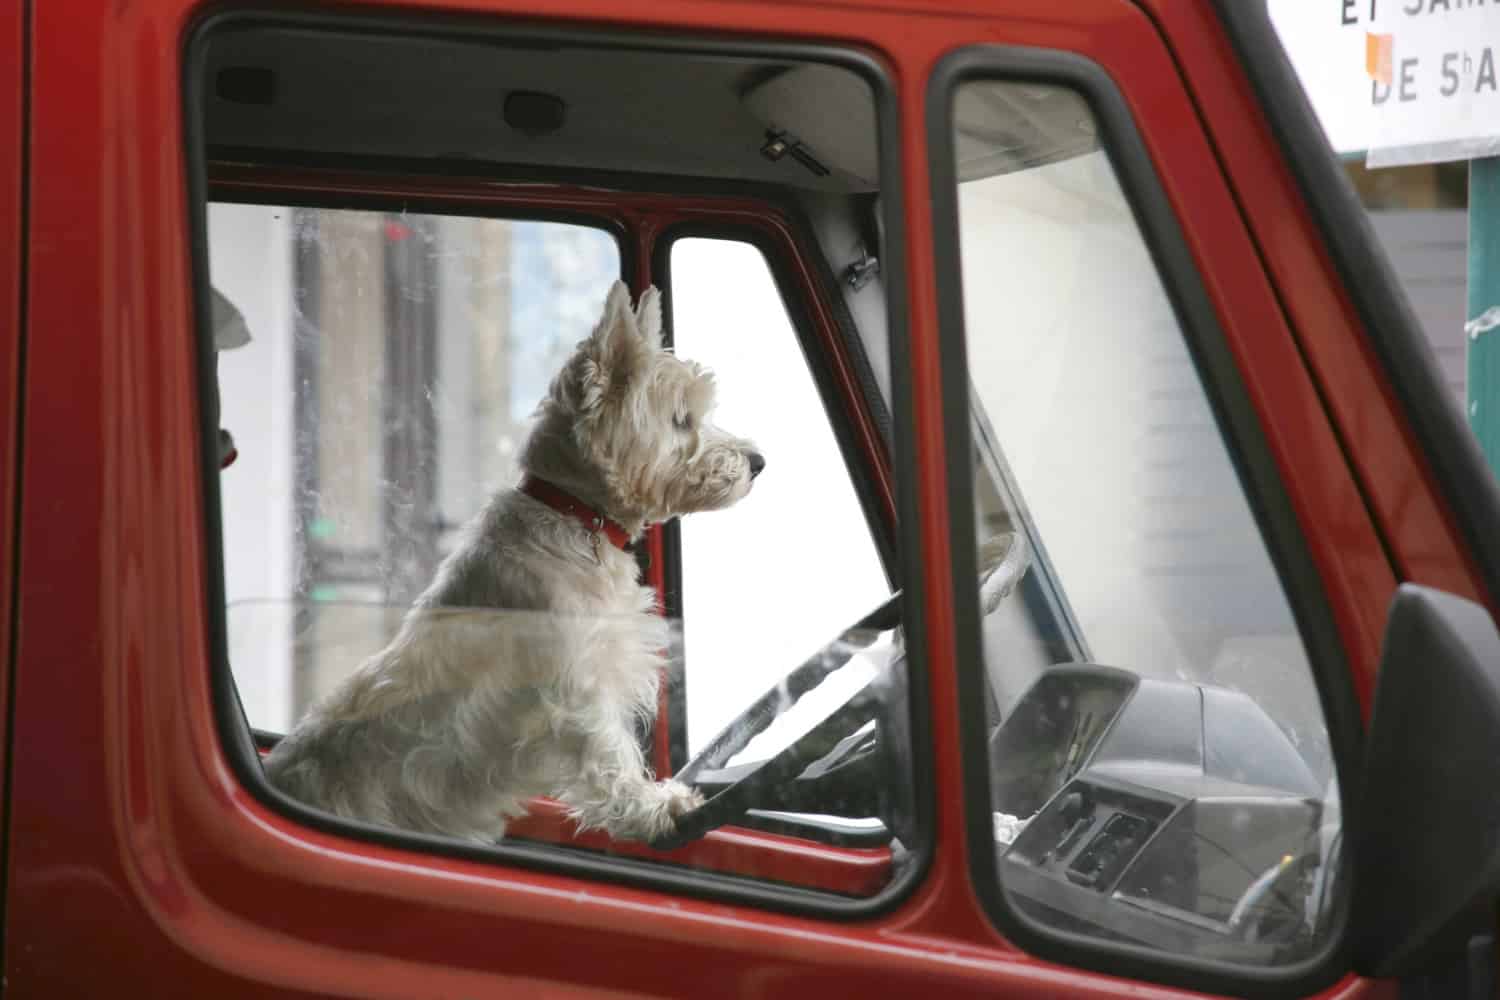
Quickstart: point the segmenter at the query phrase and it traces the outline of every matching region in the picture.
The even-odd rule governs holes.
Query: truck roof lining
[[[624,48],[552,46],[492,39],[395,35],[268,25],[241,27],[212,36],[208,51],[205,99],[206,140],[210,146],[327,155],[362,155],[410,159],[474,160],[482,163],[733,179],[845,194],[872,190],[873,132],[795,136],[828,173],[821,176],[791,155],[773,161],[760,153],[773,119],[789,100],[802,102],[798,121],[874,121],[873,97],[867,84],[850,70],[822,65],[813,80],[827,83],[830,74],[846,74],[854,86],[764,89],[793,66],[785,61]],[[551,134],[527,135],[505,123],[504,99],[515,91],[549,93],[565,102],[563,124]],[[224,71],[259,73],[266,87],[247,98],[223,87]],[[868,143],[869,150],[841,151],[837,144],[851,141]],[[839,167],[840,163],[857,165],[859,175]],[[748,92],[771,95],[747,102]]]

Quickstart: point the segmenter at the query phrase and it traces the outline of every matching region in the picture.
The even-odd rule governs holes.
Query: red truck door
[[[30,5],[31,57],[0,113],[0,137],[33,123],[22,226],[0,221],[0,318],[27,306],[24,409],[20,517],[7,820],[5,981],[14,995],[358,996],[1388,996],[1391,984],[1355,977],[1349,957],[1347,813],[1393,591],[1412,578],[1482,599],[1483,586],[1414,451],[1380,452],[1408,423],[1364,349],[1360,328],[1221,26],[1204,4],[1115,0],[824,4],[477,0],[238,11],[182,0]],[[732,545],[686,526],[653,531],[639,555],[688,647],[644,748],[660,778],[688,765],[713,795],[676,843],[581,833],[546,801],[491,844],[335,814],[272,786],[258,757],[383,638],[502,473],[523,422],[613,280],[665,288],[667,340],[716,364],[730,418],[776,425],[778,454],[735,516]],[[837,677],[850,686],[757,758],[744,742],[811,703],[798,698]],[[216,292],[236,305],[252,336],[214,337]],[[505,642],[525,643],[530,618],[479,608]],[[0,202],[22,198],[19,154],[0,153]],[[0,15],[0,54],[20,48],[22,19]],[[737,755],[716,759],[719,725],[739,719]],[[241,457],[221,473],[225,413]],[[770,497],[803,522],[778,529]]]
[[[0,154],[0,229],[0,466],[0,520],[0,565],[5,567],[0,584],[0,643],[11,650],[13,596],[17,578],[14,565],[14,520],[20,399],[18,374],[23,324],[24,250],[24,208],[26,56],[25,36],[26,12],[21,5],[12,5],[0,14],[0,56],[3,60],[5,78],[0,83],[0,132],[7,150]],[[0,717],[9,718],[9,680],[0,696]],[[0,731],[0,762],[9,747],[9,727]],[[9,678],[10,663],[7,655],[5,675]]]

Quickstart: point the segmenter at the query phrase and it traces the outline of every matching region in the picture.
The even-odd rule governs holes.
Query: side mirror
[[[1487,611],[1475,603],[1430,588],[1402,584],[1393,601],[1388,622],[1360,786],[1353,847],[1354,883],[1350,927],[1355,970],[1375,977],[1405,977],[1426,973],[1462,955],[1471,935],[1493,931],[1500,890],[1500,634]]]

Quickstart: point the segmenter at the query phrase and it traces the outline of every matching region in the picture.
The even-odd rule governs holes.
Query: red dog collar
[[[625,550],[630,540],[630,536],[623,527],[616,522],[607,518],[577,498],[549,482],[527,475],[519,487],[520,491],[559,512],[570,516],[581,522],[596,540],[601,533],[617,548]]]

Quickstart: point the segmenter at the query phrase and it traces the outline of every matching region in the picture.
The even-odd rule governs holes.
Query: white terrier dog
[[[637,740],[636,722],[654,716],[669,630],[625,545],[648,525],[677,515],[726,507],[744,497],[765,461],[751,443],[717,429],[707,421],[716,394],[709,372],[662,349],[659,293],[648,288],[633,313],[625,286],[617,282],[608,294],[602,319],[553,381],[522,454],[523,484],[498,493],[470,524],[392,640],[300,721],[264,761],[273,785],[298,800],[337,815],[385,825],[488,842],[498,838],[531,796],[554,796],[568,804],[580,826],[646,841],[673,830],[675,818],[700,802],[696,794],[678,782],[653,780]]]

